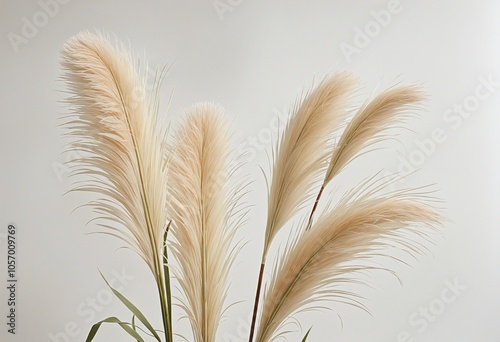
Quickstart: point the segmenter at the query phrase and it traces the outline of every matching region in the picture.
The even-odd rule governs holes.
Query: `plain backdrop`
[[[175,123],[192,103],[211,100],[225,108],[236,133],[235,148],[248,152],[244,173],[255,180],[246,199],[251,208],[248,220],[236,236],[246,244],[231,275],[232,285],[228,302],[242,301],[228,310],[219,331],[218,341],[246,341],[266,218],[266,186],[259,167],[269,170],[268,153],[277,137],[273,119],[289,112],[297,98],[325,75],[347,68],[362,80],[354,103],[358,105],[368,97],[396,84],[421,84],[429,95],[417,118],[407,123],[409,128],[379,150],[355,162],[335,181],[332,198],[377,172],[406,176],[396,187],[431,185],[449,221],[429,247],[429,253],[405,266],[383,261],[383,265],[397,270],[400,279],[378,271],[365,276],[374,284],[372,288],[347,287],[362,294],[370,313],[336,303],[324,304],[330,309],[296,315],[303,332],[313,325],[309,341],[378,342],[496,342],[500,341],[500,231],[499,227],[500,121],[498,114],[500,103],[500,2],[453,0],[431,1],[324,1],[200,0],[194,1],[0,0],[0,70],[1,74],[0,169],[0,341],[83,341],[92,323],[112,315],[128,321],[132,315],[110,294],[99,275],[99,269],[148,315],[156,327],[161,326],[153,279],[138,257],[107,236],[86,234],[97,229],[88,210],[72,210],[92,197],[81,195],[62,195],[71,185],[64,162],[75,157],[64,153],[60,117],[68,111],[61,101],[65,97],[59,65],[59,50],[65,41],[82,30],[102,30],[129,45],[134,57],[154,68],[170,67],[161,92],[164,121]],[[6,235],[8,223],[18,226],[18,298],[16,335],[7,334]],[[132,340],[115,326],[105,326],[95,341]],[[192,342],[188,325],[177,308],[174,329]],[[289,335],[287,341],[300,341],[300,328],[291,326],[296,332]],[[273,256],[289,230],[284,231],[271,252]]]

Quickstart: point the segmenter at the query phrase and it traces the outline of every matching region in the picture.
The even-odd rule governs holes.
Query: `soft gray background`
[[[81,195],[61,197],[70,186],[63,164],[70,156],[63,156],[58,118],[67,110],[59,102],[63,96],[58,64],[60,47],[68,38],[84,29],[98,29],[114,33],[123,41],[129,41],[135,56],[146,57],[152,67],[172,66],[162,91],[163,109],[174,122],[191,103],[211,100],[224,106],[234,122],[241,148],[251,153],[246,171],[256,179],[247,202],[255,206],[239,236],[249,241],[233,274],[234,286],[230,299],[245,301],[230,309],[220,331],[219,341],[246,341],[246,324],[252,304],[265,222],[265,185],[257,165],[267,168],[270,122],[279,112],[286,112],[303,88],[327,73],[343,69],[353,70],[363,81],[359,101],[374,91],[399,83],[422,83],[430,96],[419,119],[412,122],[411,129],[387,150],[358,161],[337,180],[342,190],[383,168],[385,174],[397,172],[402,160],[413,159],[421,170],[397,186],[435,185],[450,220],[428,255],[408,267],[397,266],[403,286],[391,275],[375,273],[372,278],[376,288],[362,290],[372,316],[357,309],[329,303],[332,311],[298,315],[304,330],[314,323],[310,341],[360,341],[499,342],[500,230],[498,226],[500,155],[499,86],[493,87],[487,98],[473,102],[482,79],[500,80],[499,1],[421,1],[401,0],[395,8],[392,1],[295,1],[213,0],[183,1],[96,1],[71,0],[50,9],[52,16],[41,15],[43,0],[0,0],[0,53],[2,120],[0,127],[0,303],[1,341],[83,341],[92,322],[113,315],[129,321],[130,315],[117,300],[111,300],[98,273],[98,268],[143,309],[159,328],[159,314],[153,282],[145,266],[130,252],[118,249],[117,241],[98,235],[84,235],[96,227],[84,225],[91,217],[87,211],[70,212],[86,199]],[[5,232],[9,222],[18,224],[19,305],[17,335],[6,334],[6,251]],[[341,50],[348,44],[353,45],[357,31],[367,29],[372,36],[366,44],[349,57]],[[130,340],[116,327],[107,326],[98,335],[97,341]],[[23,35],[23,27],[34,20],[41,26],[17,47],[10,42],[11,34]],[[447,281],[462,286],[454,301],[442,306],[441,294],[447,287]],[[446,136],[424,155],[418,143],[429,139],[437,128]],[[409,322],[429,306],[440,313],[424,320],[426,325]],[[461,121],[453,110],[465,102],[474,109]],[[394,11],[381,27],[373,14],[390,9]],[[185,319],[174,325],[178,332],[190,338]],[[128,277],[120,282],[115,273],[125,272]],[[250,151],[249,139],[258,142]],[[298,333],[287,340],[299,341]],[[226,6],[218,12],[213,5]],[[448,122],[443,115],[451,110]]]

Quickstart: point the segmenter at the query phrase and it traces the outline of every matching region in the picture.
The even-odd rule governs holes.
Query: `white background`
[[[412,186],[433,184],[450,220],[428,255],[412,263],[412,267],[395,266],[403,285],[387,274],[373,274],[374,289],[361,290],[372,316],[359,310],[336,304],[328,304],[332,310],[298,315],[304,330],[314,325],[309,341],[411,341],[401,336],[410,335],[414,341],[443,342],[500,342],[500,281],[499,173],[500,88],[497,83],[485,99],[473,102],[482,79],[500,80],[500,1],[421,1],[401,0],[398,5],[391,1],[291,1],[220,0],[218,11],[211,0],[185,1],[122,1],[71,0],[47,16],[37,0],[0,0],[1,123],[0,128],[0,315],[2,341],[83,341],[92,323],[111,314],[128,321],[131,316],[116,299],[109,303],[106,288],[98,273],[98,268],[111,280],[118,271],[130,275],[122,291],[143,309],[157,327],[161,326],[153,280],[146,268],[131,251],[118,250],[119,242],[101,235],[84,235],[96,227],[85,223],[93,216],[86,210],[70,212],[87,199],[83,195],[62,196],[70,184],[65,170],[59,118],[68,110],[60,103],[65,86],[60,82],[59,49],[68,38],[82,30],[103,30],[130,44],[134,55],[143,59],[144,51],[151,67],[171,66],[162,91],[163,111],[168,120],[176,121],[189,104],[210,100],[225,107],[234,124],[239,146],[249,150],[249,139],[257,140],[245,169],[255,180],[246,201],[253,206],[247,223],[238,235],[248,242],[232,275],[234,285],[229,300],[244,300],[229,310],[217,341],[245,341],[246,323],[251,309],[265,225],[266,189],[258,165],[268,168],[266,153],[272,147],[268,139],[271,118],[288,109],[305,88],[326,74],[345,69],[352,70],[362,81],[358,103],[371,93],[395,84],[422,83],[429,95],[419,120],[411,121],[411,129],[386,150],[356,162],[337,179],[337,187],[344,189],[377,171],[395,173],[403,160],[413,160],[419,170],[397,186]],[[18,228],[18,323],[15,337],[6,333],[6,224],[15,223]],[[106,326],[95,341],[131,340],[116,327]],[[453,302],[442,305],[441,294],[449,282],[462,286]],[[438,128],[446,136],[424,154],[422,146]],[[418,324],[409,322],[429,306],[438,313]],[[465,105],[470,109],[468,117],[459,121],[455,105]],[[173,327],[190,339],[185,319]],[[36,31],[27,32],[26,22],[38,24]],[[289,335],[288,341],[300,341],[299,333]],[[350,54],[342,51],[349,45],[356,50]],[[97,310],[88,305],[96,297]],[[380,19],[380,10],[391,15]],[[368,31],[363,43],[360,31]]]

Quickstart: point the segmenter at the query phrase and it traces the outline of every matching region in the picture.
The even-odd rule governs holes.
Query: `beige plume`
[[[384,131],[402,122],[408,115],[408,109],[420,102],[424,99],[424,94],[422,90],[414,86],[403,86],[388,89],[369,102],[366,106],[362,107],[347,126],[334,150],[325,176],[324,185],[328,184],[349,162],[355,158],[357,154],[365,148],[385,138]]]
[[[277,263],[265,297],[256,342],[269,342],[283,334],[283,326],[292,315],[303,309],[311,308],[318,300],[332,300],[357,306],[364,307],[359,300],[359,296],[341,289],[338,285],[347,282],[361,282],[352,278],[352,274],[364,269],[373,269],[367,263],[367,258],[384,255],[384,248],[396,245],[413,254],[422,251],[411,237],[427,235],[422,226],[436,226],[440,221],[440,216],[430,207],[414,200],[408,196],[390,194],[382,197],[372,198],[365,196],[349,201],[345,199],[331,211],[322,215],[310,230],[305,231],[292,241]]]
[[[252,318],[250,329],[249,342],[252,342],[254,334],[263,276],[267,254],[272,241],[281,228],[298,212],[311,197],[315,188],[315,184],[325,170],[328,157],[328,145],[333,133],[339,129],[343,123],[347,113],[347,105],[357,83],[354,77],[348,72],[343,72],[325,78],[316,88],[312,90],[296,108],[290,118],[273,154],[274,160],[271,183],[268,192],[268,212],[263,253],[259,274]]]
[[[367,147],[388,138],[384,133],[388,129],[393,128],[404,121],[409,115],[408,110],[424,99],[424,94],[422,90],[414,86],[402,86],[387,89],[365,105],[361,107],[352,119],[347,126],[338,142],[334,147],[323,182],[321,186],[310,214],[307,229],[311,227],[312,222],[315,211],[325,188],[332,179],[340,172]]]
[[[144,260],[151,270],[157,283],[163,311],[165,334],[171,333],[170,320],[167,310],[169,300],[165,287],[166,278],[163,261],[164,234],[167,226],[167,172],[163,158],[162,145],[163,133],[159,131],[156,119],[156,100],[147,98],[143,80],[133,66],[129,54],[122,48],[115,48],[102,36],[84,32],[70,39],[62,49],[63,78],[69,90],[68,102],[73,112],[66,121],[67,135],[72,141],[67,149],[80,151],[82,156],[71,164],[72,174],[83,177],[81,182],[76,184],[74,190],[94,192],[103,196],[90,203],[107,233],[126,241]]]
[[[235,227],[232,223],[239,212],[239,191],[230,185],[230,178],[233,168],[230,157],[232,142],[229,124],[222,114],[222,109],[211,104],[200,104],[193,107],[175,133],[175,141],[171,163],[171,183],[173,226],[171,231],[174,238],[172,250],[179,263],[179,281],[184,294],[181,305],[190,321],[195,342],[215,342],[217,330],[222,315],[228,284],[228,275],[238,249],[232,245]]]
[[[264,258],[275,235],[311,197],[314,183],[325,169],[327,156],[327,142],[335,131],[340,128],[345,118],[348,99],[352,96],[356,81],[349,73],[344,72],[326,78],[309,94],[305,98],[293,113],[279,142],[275,157],[272,173],[272,179],[269,191],[268,212],[264,250]]]

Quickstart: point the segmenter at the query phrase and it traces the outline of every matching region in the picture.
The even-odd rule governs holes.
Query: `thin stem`
[[[166,310],[167,317],[163,316],[164,325],[165,327],[165,321],[167,321],[167,326],[165,329],[165,337],[167,342],[173,341],[172,332],[172,324],[171,301],[170,276],[168,261],[167,244],[167,237],[170,226],[172,221],[169,222],[165,230],[163,241],[164,245],[163,256],[163,268],[164,280],[163,279],[165,291],[166,301],[167,302],[162,304],[162,315],[164,315],[165,305],[166,304]],[[167,332],[167,327],[168,329],[168,335]]]
[[[164,277],[161,276],[157,281],[158,288],[160,300],[163,322],[165,338],[166,342],[171,342],[173,341],[172,337],[171,324],[169,312],[169,305],[168,301],[166,297],[165,284]]]
[[[308,230],[311,228],[312,224],[313,217],[320,199],[324,190],[325,187],[324,183],[321,187],[319,192],[317,196],[311,212],[309,217],[307,227],[306,225],[306,230]]]
[[[301,268],[297,274],[300,275],[295,277],[291,283],[287,288],[283,296],[282,295],[279,301],[275,306],[271,314],[269,319],[267,320],[267,324],[262,332],[262,336],[265,336],[268,331],[270,327],[269,323],[273,321],[279,310],[282,306],[284,302],[285,299],[299,280],[300,276],[302,273],[309,265],[314,259],[315,258],[311,257],[307,261]],[[321,246],[315,254],[315,256],[318,252],[318,251],[322,249],[331,240],[328,240]]]
[[[263,260],[261,264],[258,281],[255,299],[253,312],[251,325],[250,329],[249,342],[252,342],[254,334],[256,321],[258,307],[259,305],[261,287],[262,287],[263,274],[265,266],[265,261]]]

